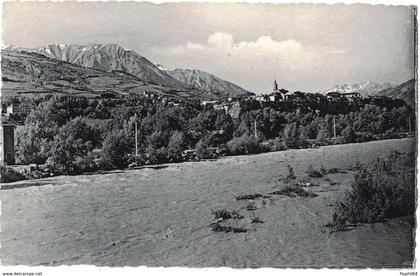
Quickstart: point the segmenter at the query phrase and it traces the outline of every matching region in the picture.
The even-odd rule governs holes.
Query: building
[[[147,98],[154,99],[158,97],[158,94],[155,92],[148,91],[144,91],[144,96]]]
[[[280,101],[284,99],[283,95],[279,93],[272,93],[274,94],[270,94],[269,97],[269,98],[271,102],[275,102]]]
[[[6,124],[2,124],[4,125],[0,125],[0,164],[5,165],[14,165],[15,163],[15,157],[14,136],[14,130],[15,126],[14,125]]]
[[[263,94],[261,95],[257,95],[253,98],[257,101],[262,102],[268,102],[270,100],[268,95]]]
[[[329,99],[336,98],[334,99],[338,98],[341,98],[342,94],[341,96],[341,93],[337,92],[329,92],[326,94],[327,98],[331,98]]]
[[[26,115],[30,113],[31,111],[31,106],[22,104],[12,104],[8,106],[7,106],[6,110],[6,114],[21,114]]]
[[[295,91],[294,93],[293,91],[293,95],[295,98],[299,98],[303,99],[307,98],[307,94],[303,92],[299,91]]]
[[[349,93],[343,93],[342,95],[348,99],[352,99],[359,98],[362,96],[359,93],[355,92],[351,92]]]
[[[283,89],[279,89],[276,81],[275,79],[273,86],[273,91],[270,95],[269,93],[269,101],[274,102],[281,101],[287,99],[288,95],[286,94],[290,91]]]
[[[342,93],[334,91],[335,92],[329,92],[325,95],[327,95],[327,98],[332,99],[347,98],[345,99],[352,100],[357,98],[361,98],[361,96],[360,94],[356,92]]]
[[[206,106],[212,105],[219,104],[219,102],[215,100],[206,100],[208,101],[204,100],[206,101],[202,101],[201,105]]]

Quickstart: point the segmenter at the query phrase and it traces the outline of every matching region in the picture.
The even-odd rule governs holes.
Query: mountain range
[[[414,79],[411,79],[397,86],[389,83],[378,84],[378,83],[368,81],[363,83],[357,84],[347,85],[336,85],[324,91],[319,92],[322,94],[326,94],[330,92],[334,92],[347,93],[356,92],[360,94],[364,97],[373,96],[387,96],[387,97],[403,99],[414,106],[415,100],[415,85],[416,83]]]
[[[53,93],[93,96],[98,96],[104,93],[116,93],[120,94],[141,93],[148,91],[169,96],[193,99],[215,99],[221,97],[248,95],[252,93],[232,83],[201,70],[183,69],[170,70],[161,65],[157,65],[134,51],[125,49],[116,44],[96,44],[84,45],[62,44],[30,49],[12,46],[5,46],[1,52],[2,60],[2,95]],[[388,83],[380,84],[368,81],[360,84],[344,85],[337,85],[319,93],[338,92],[344,93],[357,92],[364,96],[371,96],[380,95],[401,98],[414,103],[415,93],[415,80],[410,80],[398,86]]]
[[[415,89],[416,83],[415,79],[411,79],[411,80],[405,82],[398,86],[389,88],[379,92],[378,95],[380,95],[394,98],[398,98],[403,99],[410,104],[413,105],[415,104]]]
[[[240,87],[206,72],[195,70],[185,70],[186,73],[180,74],[181,70],[179,69],[172,71],[162,70],[156,65],[144,57],[132,50],[127,50],[116,44],[102,44],[79,45],[67,44],[55,45],[56,44],[38,48],[23,48],[12,46],[7,46],[3,48],[3,52],[7,52],[4,56],[6,64],[8,58],[13,58],[11,52],[20,53],[21,58],[31,60],[32,62],[39,61],[40,55],[36,60],[32,54],[36,53],[53,60],[63,61],[79,67],[82,72],[84,68],[89,68],[108,73],[115,74],[117,78],[123,74],[129,81],[128,86],[133,85],[150,86],[154,87],[169,88],[173,93],[182,92],[185,94],[191,93],[202,98],[215,98],[219,96],[230,96],[247,95],[252,93]],[[57,75],[52,73],[50,77]]]
[[[393,85],[387,82],[387,83],[380,84],[373,82],[369,81],[365,81],[367,82],[352,84],[336,85],[324,91],[321,91],[322,95],[330,92],[334,92],[347,93],[356,92],[360,94],[365,97],[377,95],[379,92],[393,87]]]

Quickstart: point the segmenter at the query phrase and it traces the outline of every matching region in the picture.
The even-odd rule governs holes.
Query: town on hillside
[[[113,108],[136,108],[129,102],[146,101],[153,105],[158,105],[166,109],[177,108],[188,103],[193,108],[204,112],[210,109],[216,112],[222,111],[235,124],[240,125],[241,117],[246,110],[262,110],[267,107],[275,110],[291,112],[299,111],[312,112],[318,116],[323,116],[328,113],[337,114],[346,109],[355,111],[369,102],[379,106],[403,106],[405,101],[393,99],[378,95],[363,98],[358,92],[345,93],[335,92],[329,92],[324,95],[319,93],[290,92],[285,89],[279,89],[276,79],[273,84],[273,90],[267,94],[250,95],[220,98],[215,100],[188,101],[151,91],[144,91],[143,95],[111,96],[107,93],[102,97],[87,98],[79,97],[48,96],[44,99],[2,97],[2,119],[0,143],[1,147],[0,162],[5,165],[13,165],[20,162],[16,162],[16,153],[15,144],[20,142],[19,137],[15,132],[16,128],[21,130],[25,128],[25,120],[32,111],[45,100],[55,99],[60,102],[64,99],[76,102],[80,101],[92,105],[96,108],[105,106],[109,103]],[[198,160],[203,157],[216,158],[221,155],[229,154],[229,150],[216,143],[210,143],[206,148],[207,154],[197,154],[197,147],[186,147],[176,160]],[[259,119],[251,119],[249,130],[252,138],[266,140],[267,136],[261,133]],[[406,123],[402,127],[401,131],[394,133],[392,137],[411,136],[413,125],[409,116]],[[306,138],[307,142],[301,143],[298,147],[315,146],[317,135]],[[332,132],[326,136],[337,139],[336,121],[334,117],[334,122],[328,123]],[[212,129],[208,132],[215,137],[220,136],[225,140],[225,129]],[[138,130],[134,132],[136,149],[134,156],[138,156]],[[266,141],[260,141],[262,147],[270,147],[270,143]],[[97,158],[100,158],[101,149],[96,149]],[[156,163],[148,161],[144,164]],[[139,165],[137,161],[132,166]],[[330,140],[335,143],[339,140]],[[248,148],[243,153],[249,152]],[[343,110],[339,109],[344,106]],[[137,107],[141,107],[142,103]]]

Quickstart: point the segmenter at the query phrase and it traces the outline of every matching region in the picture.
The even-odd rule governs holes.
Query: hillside
[[[225,97],[229,96],[234,97],[246,95],[251,95],[252,93],[232,83],[219,78],[209,73],[200,70],[182,69],[176,68],[178,69],[166,71],[169,75],[183,83],[189,86],[207,91],[209,93],[216,95],[220,92],[220,96]]]
[[[32,96],[42,94],[54,94],[58,93],[62,94],[81,95],[91,97],[102,95],[107,92],[111,92],[119,94],[142,93],[145,91],[150,91],[170,96],[188,98],[203,98],[200,91],[189,89],[178,90],[160,85],[146,83],[141,79],[137,77],[121,71],[115,72],[108,72],[90,68],[78,66],[74,64],[56,59],[52,59],[38,53],[12,50],[3,50],[1,53],[2,59],[1,63],[2,67],[2,96],[23,95]]]
[[[53,59],[65,61],[79,66],[96,69],[108,72],[123,72],[135,76],[146,84],[164,86],[179,90],[200,90],[203,94],[203,98],[214,98],[220,96],[226,97],[231,96],[248,95],[252,93],[234,84],[219,78],[209,73],[197,70],[181,69],[170,71],[162,66],[153,64],[151,61],[132,50],[127,50],[116,44],[98,44],[82,45],[68,44],[52,45],[38,48],[28,49],[12,46],[6,46],[6,49],[12,51],[22,51],[33,52],[41,54]]]
[[[378,95],[386,96],[390,97],[403,99],[407,101],[410,105],[414,105],[415,103],[415,83],[416,85],[415,79],[410,79],[412,80],[407,81],[396,87],[390,88],[379,92]]]
[[[31,50],[48,57],[69,62],[83,67],[87,67],[109,72],[116,71],[122,71],[133,75],[147,83],[161,85],[179,89],[183,89],[187,87],[180,82],[174,79],[165,72],[161,71],[156,65],[144,57],[133,51],[124,49],[116,44],[110,44],[72,45],[66,44],[64,45],[51,45]]]

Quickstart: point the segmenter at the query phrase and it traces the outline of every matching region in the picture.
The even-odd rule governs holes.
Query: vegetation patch
[[[288,165],[288,174],[286,178],[286,180],[291,180],[296,179],[296,177],[294,172],[294,168],[292,166]]]
[[[342,170],[338,168],[332,168],[328,170],[328,174],[332,174],[343,173],[348,173],[344,170]]]
[[[241,227],[236,227],[229,225],[223,225],[219,223],[215,223],[211,225],[211,229],[215,232],[223,232],[227,233],[231,232],[236,233],[244,233],[248,231],[248,229]]]
[[[304,188],[298,185],[289,185],[287,186],[286,186],[280,190],[272,192],[269,194],[283,195],[291,197],[297,197],[295,196],[306,197],[315,197],[319,196],[315,193],[314,192],[305,190]]]
[[[307,175],[312,178],[319,178],[323,177],[323,173],[319,170],[314,169],[312,165],[310,165],[306,171]],[[324,170],[325,172],[325,169]]]
[[[258,194],[251,194],[239,196],[236,197],[236,200],[252,200],[254,199],[263,197],[263,195],[261,194],[256,193]]]
[[[243,217],[243,216],[239,214],[239,212],[235,210],[231,211],[229,211],[225,209],[221,209],[219,210],[212,210],[212,215],[213,213],[215,220],[220,219],[224,220],[231,219],[242,219]]]
[[[363,165],[356,175],[351,191],[347,192],[342,200],[335,203],[335,213],[333,214],[332,221],[328,226],[340,230],[346,229],[349,226],[361,223],[370,223],[381,222],[386,219],[404,216],[413,215],[415,211],[415,158],[414,154],[403,154],[396,152],[384,158],[378,158],[369,164]]]
[[[258,217],[255,217],[253,218],[251,223],[266,223]]]
[[[252,211],[257,210],[257,207],[256,207],[254,202],[250,202],[250,204],[249,202],[246,208],[248,211]]]
[[[24,175],[9,167],[1,166],[0,167],[0,183],[6,183],[18,181],[23,180],[27,179],[26,178]]]

